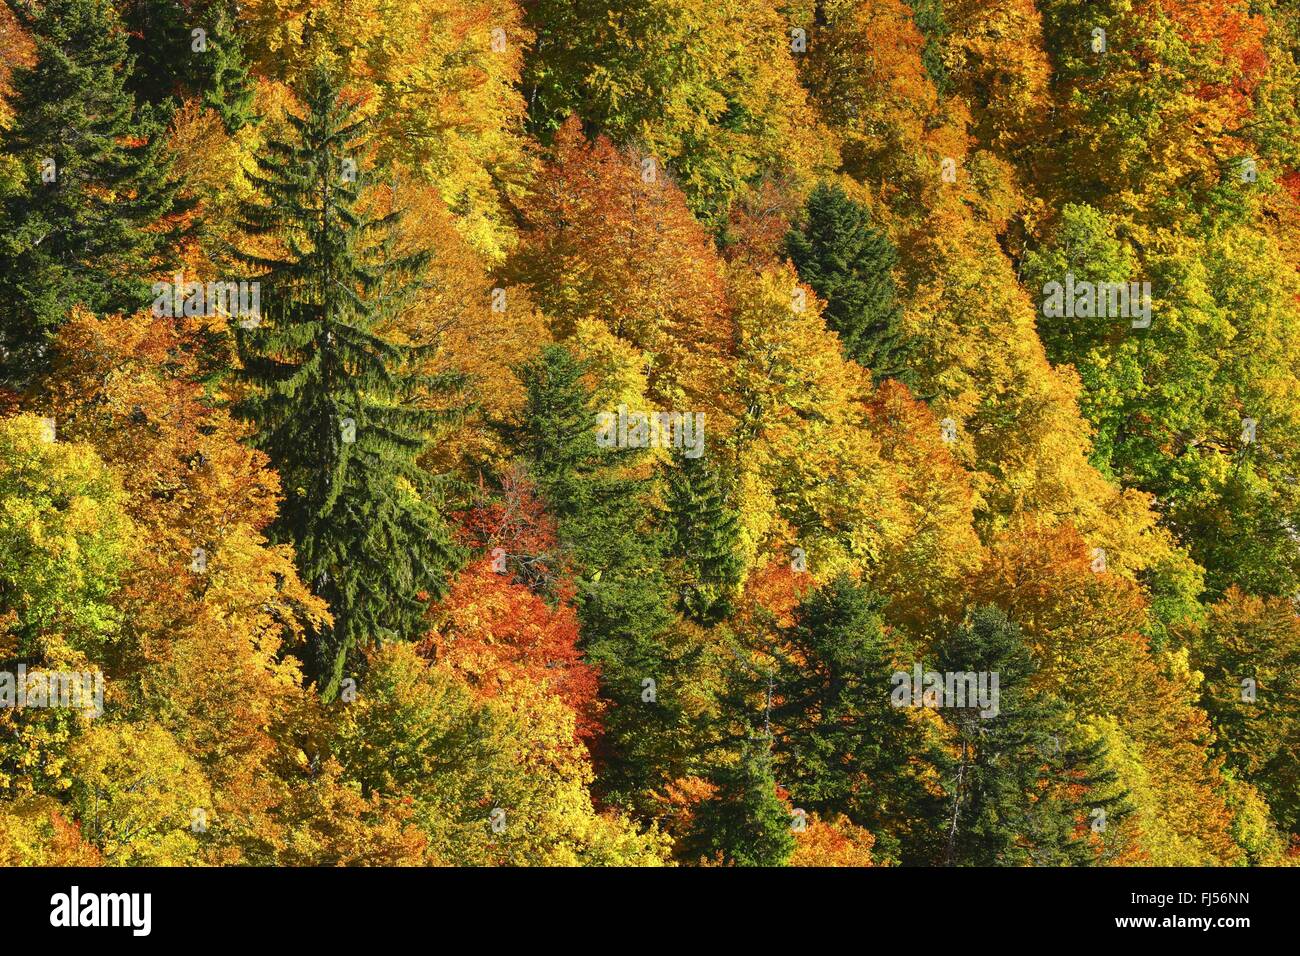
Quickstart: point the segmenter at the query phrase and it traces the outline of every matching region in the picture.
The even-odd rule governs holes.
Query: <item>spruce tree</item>
[[[977,702],[956,708],[951,700],[939,711],[955,731],[955,752],[944,771],[948,791],[942,862],[951,865],[992,866],[1047,865],[1089,865],[1095,856],[1085,833],[1099,821],[1112,825],[1129,812],[1124,793],[1115,792],[1116,775],[1103,767],[1105,752],[1101,744],[1074,744],[1065,705],[1051,693],[1031,687],[1036,666],[1018,628],[999,608],[979,607],[938,649],[939,672],[973,672],[999,675],[995,716],[986,716]]]
[[[710,777],[716,790],[696,808],[691,829],[679,851],[684,859],[738,866],[782,866],[788,863],[795,846],[794,817],[777,795],[771,757],[759,741],[744,745],[737,762],[720,767]]]
[[[196,91],[201,92],[204,105],[215,110],[221,117],[227,131],[234,132],[256,118],[253,110],[254,88],[243,53],[241,42],[233,27],[234,13],[227,13],[214,7],[213,30],[208,39],[208,59],[203,61],[204,67]]]
[[[786,250],[803,281],[808,283],[826,303],[824,315],[827,326],[840,336],[845,355],[871,371],[876,382],[891,378],[910,383],[907,362],[911,345],[901,326],[901,312],[891,271],[897,259],[897,252],[886,235],[872,226],[868,208],[850,199],[840,187],[819,183],[807,200],[803,222],[788,232],[785,242]]]
[[[666,503],[669,517],[669,554],[681,563],[678,603],[684,613],[703,624],[714,624],[731,614],[733,595],[743,575],[743,561],[738,552],[740,529],[738,513],[727,504],[721,477],[715,467],[703,456],[692,458],[679,454],[668,474]]]
[[[227,130],[233,133],[252,119],[253,87],[242,55],[242,46],[234,27],[237,9],[227,0],[211,0],[191,5],[174,0],[131,0],[123,8],[123,19],[130,32],[131,53],[136,60],[130,87],[139,100],[162,106],[181,96],[198,97],[204,105],[218,111]]]
[[[921,59],[927,74],[939,93],[944,96],[950,92],[952,85],[943,57],[945,43],[952,30],[946,18],[942,0],[909,0],[913,13],[913,20],[918,30],[925,39]]]
[[[881,615],[886,600],[848,575],[840,575],[806,596],[796,608],[793,625],[780,631],[773,642],[735,670],[736,690],[730,708],[734,714],[740,705],[749,711],[748,725],[763,728],[771,739],[777,779],[800,808],[830,816],[841,814],[877,835],[877,851],[887,857],[922,854],[944,809],[919,780],[936,756],[921,727],[891,701],[892,654]]]
[[[40,4],[6,0],[35,43],[35,63],[12,72],[14,123],[0,134],[0,152],[15,158],[19,179],[0,203],[0,382],[21,388],[44,368],[47,339],[78,303],[95,312],[132,311],[150,304],[152,275],[163,269],[162,257],[178,237],[175,229],[160,228],[160,221],[185,209],[177,200],[161,122],[152,110],[139,108],[124,86],[132,71],[126,35],[108,0],[45,0]]]
[[[601,449],[596,442],[597,413],[591,393],[582,380],[583,367],[564,346],[552,345],[518,371],[527,391],[521,426],[515,433],[515,446],[528,460],[531,474],[556,521],[562,545],[570,551],[584,580],[578,604],[585,632],[597,638],[591,652],[610,655],[626,665],[657,657],[653,636],[670,621],[671,596],[663,568],[666,541],[649,506],[654,489],[647,479],[626,475],[630,467],[645,457],[640,449]]]
[[[236,332],[244,379],[253,387],[239,411],[255,425],[252,443],[266,452],[282,476],[285,499],[274,534],[295,545],[302,578],[331,606],[334,627],[317,636],[308,668],[328,698],[337,691],[349,650],[366,641],[413,638],[420,630],[429,599],[441,597],[459,554],[432,499],[431,479],[416,459],[452,413],[437,407],[457,388],[454,379],[417,374],[430,349],[398,344],[383,337],[382,324],[408,302],[427,256],[394,257],[390,244],[399,212],[375,219],[358,208],[365,177],[360,171],[366,123],[340,98],[338,83],[318,68],[305,83],[303,116],[289,116],[289,135],[270,137],[251,178],[262,198],[243,205],[243,227],[249,235],[278,238],[284,250],[279,256],[242,256],[261,274],[264,322]]]
[[[516,450],[529,462],[531,475],[546,499],[548,509],[559,523],[578,522],[588,513],[594,488],[593,477],[601,471],[599,451],[595,441],[596,412],[590,391],[582,380],[585,369],[563,345],[547,345],[537,358],[520,366],[516,372],[527,393],[519,427],[510,430],[510,438]],[[599,548],[600,542],[580,540],[579,545],[583,550]],[[594,554],[584,553],[583,557],[589,565],[594,559]]]
[[[598,749],[603,797],[632,811],[648,811],[647,792],[676,774],[665,769],[684,760],[690,736],[680,693],[693,659],[669,649],[672,597],[664,570],[665,536],[650,506],[656,492],[652,480],[636,476],[632,467],[645,459],[644,450],[597,446],[597,413],[592,392],[583,381],[584,368],[563,345],[551,345],[516,371],[527,392],[520,424],[510,435],[515,448],[525,459],[545,504],[556,520],[560,542],[580,577],[577,601],[583,651],[600,669],[602,695],[610,705],[605,718],[606,733]]]

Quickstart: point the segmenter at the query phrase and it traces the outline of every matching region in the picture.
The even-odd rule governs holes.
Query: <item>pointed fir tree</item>
[[[282,477],[285,499],[274,533],[277,540],[294,543],[302,578],[329,604],[335,620],[330,631],[317,635],[308,669],[328,699],[338,690],[348,652],[364,642],[411,638],[420,631],[429,599],[441,597],[459,554],[431,497],[430,477],[416,462],[433,434],[454,415],[440,407],[458,387],[454,378],[417,373],[430,349],[394,343],[382,336],[382,323],[408,302],[427,256],[393,257],[390,244],[399,212],[375,219],[360,210],[365,123],[339,95],[339,86],[324,70],[316,69],[304,85],[304,115],[288,117],[289,136],[271,136],[251,178],[262,199],[244,203],[242,225],[248,235],[278,238],[284,250],[279,256],[242,256],[261,274],[264,322],[236,332],[244,379],[253,388],[238,410],[254,424],[253,444],[267,453]]]
[[[921,56],[922,63],[932,83],[941,95],[947,95],[951,90],[952,85],[944,59],[944,50],[947,38],[952,32],[943,8],[943,0],[909,0],[915,25],[925,40]]]
[[[221,117],[227,131],[233,133],[257,118],[253,109],[255,90],[243,53],[242,44],[233,26],[234,13],[217,12],[214,16],[214,29],[208,39],[209,56],[195,90],[201,93],[204,105],[216,111]]]
[[[777,778],[799,807],[831,817],[841,814],[877,835],[877,852],[889,858],[933,852],[932,834],[944,808],[921,781],[936,753],[921,726],[891,702],[892,653],[881,614],[886,600],[844,573],[807,595],[795,610],[793,624],[735,668],[727,707],[733,714],[741,707],[749,712],[747,723],[763,727],[771,737]]]
[[[135,60],[130,88],[141,101],[168,107],[179,97],[194,97],[219,114],[228,132],[234,132],[253,119],[252,106],[254,91],[242,53],[242,45],[234,27],[237,11],[229,0],[218,0],[189,4],[173,0],[132,0],[123,7],[123,19],[129,30],[131,53]]]
[[[736,866],[770,867],[787,865],[795,847],[794,816],[778,797],[771,758],[760,740],[745,744],[736,763],[720,766],[709,777],[716,790],[695,809],[692,827],[679,851],[685,860]]]
[[[178,240],[178,229],[165,227],[165,216],[182,214],[189,204],[178,201],[162,125],[152,110],[138,108],[124,85],[133,70],[126,35],[108,0],[47,0],[40,4],[5,0],[35,42],[35,63],[13,70],[11,104],[16,118],[0,135],[0,152],[14,158],[20,178],[0,203],[0,382],[20,389],[44,368],[47,339],[77,303],[97,312],[133,311],[151,303],[150,278],[163,269],[162,255]]]
[[[938,667],[941,674],[972,672],[999,676],[994,706],[986,710],[968,699],[962,708],[949,699],[939,711],[955,732],[954,755],[943,770],[948,792],[942,863],[963,866],[1091,865],[1097,854],[1089,833],[1120,821],[1129,812],[1124,793],[1116,791],[1117,774],[1104,768],[1105,750],[1101,743],[1074,744],[1065,705],[1051,693],[1031,687],[1037,668],[1018,628],[998,607],[978,607],[938,649]]]
[[[734,595],[743,575],[743,561],[738,551],[740,533],[739,514],[727,504],[721,477],[716,469],[704,456],[692,457],[677,454],[673,467],[668,470],[666,503],[669,517],[669,554],[681,563],[678,603],[684,613],[701,624],[714,624],[731,614]]]
[[[508,430],[512,446],[529,464],[529,472],[546,501],[548,509],[559,524],[578,521],[588,512],[595,489],[594,477],[602,471],[599,450],[596,444],[596,415],[590,390],[582,380],[585,369],[565,346],[548,344],[537,357],[514,370],[525,390],[526,398],[519,426]],[[599,548],[599,542],[579,541],[581,549]],[[581,555],[588,565],[592,563],[592,554]]]
[[[537,359],[518,369],[527,393],[520,426],[514,433],[515,448],[528,460],[530,474],[556,521],[561,542],[572,554],[583,580],[579,609],[586,633],[596,636],[600,647],[629,663],[640,658],[651,636],[670,622],[670,593],[663,570],[665,542],[649,506],[654,489],[648,480],[624,474],[645,455],[640,449],[600,448],[596,442],[597,415],[591,392],[582,380],[583,367],[564,346],[548,345]]]
[[[800,276],[826,303],[824,318],[828,327],[840,335],[845,355],[871,371],[876,382],[890,377],[911,384],[907,364],[911,343],[901,327],[901,312],[891,271],[898,254],[886,235],[871,225],[868,208],[850,199],[840,187],[820,183],[814,188],[806,204],[804,221],[786,234],[785,247]]]
[[[652,480],[627,474],[646,452],[628,448],[600,448],[596,441],[598,419],[592,392],[583,381],[584,368],[563,345],[551,345],[516,371],[527,392],[519,426],[510,433],[514,449],[525,458],[543,501],[556,520],[560,542],[580,577],[577,604],[584,653],[599,667],[602,696],[610,705],[597,755],[600,762],[599,786],[606,801],[634,812],[647,811],[646,793],[674,775],[665,768],[683,759],[689,733],[682,698],[671,689],[682,685],[692,659],[674,654],[668,646],[672,599],[664,568],[665,537],[650,506],[656,492]]]

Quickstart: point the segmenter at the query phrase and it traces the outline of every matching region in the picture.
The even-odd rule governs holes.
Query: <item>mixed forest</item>
[[[0,46],[0,865],[1273,866],[1300,863],[1300,16],[1289,0],[2,0]],[[86,676],[96,699],[60,705],[71,675]],[[952,675],[969,675],[981,694],[954,700]]]

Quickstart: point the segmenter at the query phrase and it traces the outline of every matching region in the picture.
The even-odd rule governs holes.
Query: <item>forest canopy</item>
[[[807,866],[1280,866],[1300,859],[1300,10],[1280,0],[349,0],[4,0],[0,7],[0,865]]]

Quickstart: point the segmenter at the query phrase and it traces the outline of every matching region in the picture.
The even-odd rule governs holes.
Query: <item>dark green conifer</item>
[[[648,811],[647,794],[674,776],[666,768],[679,765],[691,743],[681,691],[694,658],[673,640],[672,593],[665,574],[665,534],[651,505],[656,495],[653,478],[639,477],[635,466],[647,452],[637,448],[601,447],[596,443],[599,408],[583,379],[584,368],[563,345],[550,345],[517,372],[528,393],[520,424],[511,437],[516,450],[524,456],[544,502],[556,519],[559,538],[579,576],[578,613],[584,652],[600,671],[602,694],[610,705],[605,718],[606,733],[598,749],[603,797],[628,809]]]
[[[828,327],[840,335],[845,355],[872,371],[875,381],[891,378],[910,383],[907,365],[910,343],[901,326],[901,314],[892,273],[898,254],[887,236],[872,226],[868,209],[850,199],[840,187],[821,183],[809,195],[803,221],[786,235],[786,250],[800,275],[827,304],[823,315]]]
[[[285,249],[279,256],[244,255],[262,284],[263,322],[237,332],[243,377],[253,388],[239,410],[255,424],[253,444],[267,453],[282,477],[285,499],[275,531],[278,540],[293,541],[303,579],[328,602],[336,622],[328,632],[318,635],[309,669],[328,698],[338,689],[348,651],[364,642],[412,638],[420,631],[429,600],[445,594],[446,578],[460,556],[434,502],[430,477],[416,462],[438,428],[455,416],[444,407],[458,383],[450,377],[419,374],[430,348],[395,343],[383,336],[382,323],[408,303],[427,256],[396,257],[389,248],[399,211],[377,219],[360,210],[365,127],[327,72],[317,69],[305,85],[303,116],[290,116],[288,135],[270,137],[252,180],[260,195],[242,208],[247,234],[275,236]]]
[[[252,118],[253,91],[235,27],[237,11],[231,0],[205,0],[191,4],[173,0],[131,0],[123,8],[123,18],[130,32],[131,51],[136,63],[130,88],[140,100],[161,106],[181,97],[195,97],[219,113],[227,130],[234,133]]]
[[[944,809],[921,780],[935,760],[935,746],[905,708],[896,707],[891,700],[892,654],[881,615],[885,599],[845,574],[806,595],[795,611],[794,625],[775,633],[770,646],[748,649],[748,657],[738,658],[728,711],[749,714],[740,725],[745,734],[763,733],[771,739],[777,779],[798,807],[829,818],[841,814],[876,834],[876,852],[884,857],[913,859],[935,850],[934,829]]]
[[[696,808],[692,828],[679,852],[686,860],[739,866],[782,866],[788,863],[795,846],[795,817],[777,795],[771,757],[760,742],[752,742],[742,748],[738,761],[720,767],[710,777],[717,790]]]
[[[0,134],[0,152],[15,159],[19,178],[0,200],[0,383],[21,389],[45,367],[47,339],[78,303],[95,312],[134,311],[152,302],[151,282],[167,268],[163,258],[177,238],[177,230],[165,228],[165,216],[182,212],[160,121],[152,109],[139,109],[125,85],[133,70],[125,33],[111,3],[106,0],[45,0],[41,4],[6,0],[35,41],[35,63],[12,72],[14,123]]]
[[[939,711],[955,731],[955,755],[944,770],[948,793],[942,863],[969,866],[1088,865],[1096,859],[1086,833],[1095,828],[1100,833],[1130,812],[1123,793],[1115,791],[1116,774],[1103,768],[1105,751],[1101,743],[1078,744],[1060,698],[1030,685],[1037,668],[1018,628],[999,608],[980,607],[939,647],[938,672],[997,674],[998,684],[992,716],[975,701],[958,708],[949,700]]]
[[[681,563],[678,603],[683,612],[700,623],[713,624],[731,614],[736,589],[743,575],[743,561],[738,552],[740,529],[738,513],[726,503],[721,476],[706,456],[688,457],[679,455],[668,474],[666,503],[669,517],[669,554]]]

